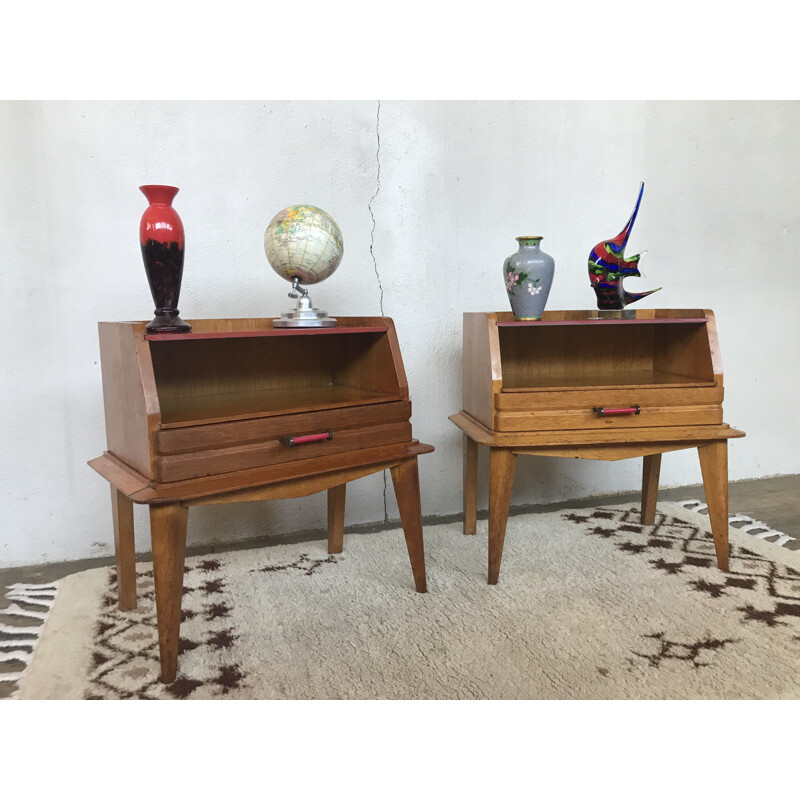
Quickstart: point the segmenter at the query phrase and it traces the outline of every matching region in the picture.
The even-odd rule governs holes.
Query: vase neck
[[[139,187],[142,192],[145,196],[150,204],[156,204],[171,205],[172,201],[180,188],[164,185],[144,185]]]
[[[531,247],[538,248],[541,241],[543,237],[539,236],[522,236],[520,237],[516,237],[520,248],[525,247]]]

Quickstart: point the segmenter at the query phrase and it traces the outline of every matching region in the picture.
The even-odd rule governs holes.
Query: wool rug
[[[717,699],[800,699],[800,556],[731,527],[730,573],[718,571],[708,519],[673,503],[660,503],[654,526],[641,526],[637,506],[626,505],[510,516],[498,586],[486,584],[486,523],[479,524],[477,536],[463,536],[459,523],[425,527],[428,594],[416,594],[401,529],[346,536],[343,554],[327,555],[325,542],[308,542],[188,558],[186,562],[178,678],[172,685],[160,684],[151,563],[138,564],[139,608],[123,612],[117,608],[114,568],[95,569],[62,578],[39,643],[20,681],[20,699]]]

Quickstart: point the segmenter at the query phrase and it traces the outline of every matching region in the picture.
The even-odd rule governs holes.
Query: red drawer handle
[[[328,430],[322,433],[291,437],[280,437],[280,440],[285,446],[290,447],[297,445],[321,441],[327,441],[333,438],[332,432]]]
[[[642,411],[639,405],[635,405],[630,407],[612,408],[596,407],[592,410],[601,417],[605,416],[624,415],[632,414],[637,415]]]

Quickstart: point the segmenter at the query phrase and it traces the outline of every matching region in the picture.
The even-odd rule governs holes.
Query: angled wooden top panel
[[[462,372],[462,408],[488,426],[492,425],[494,416],[493,403],[493,395],[501,390],[502,382],[502,367],[495,313],[464,313],[463,319]]]
[[[317,333],[352,328],[367,328],[386,329],[393,322],[387,317],[336,317],[338,325],[334,328],[312,328],[289,329],[274,328],[274,317],[258,318],[210,318],[185,320],[193,327],[189,334],[146,334],[148,339],[195,338],[199,335],[222,334],[258,335],[285,332],[289,335],[293,333]],[[98,323],[102,325],[118,325],[144,329],[148,321],[115,321]]]
[[[543,326],[555,324],[634,324],[648,322],[652,324],[690,322],[701,323],[714,315],[707,309],[641,309],[635,311],[635,317],[627,318],[604,317],[597,319],[591,319],[592,315],[600,313],[594,310],[582,309],[580,310],[544,310],[541,320],[519,321],[515,319],[512,312],[491,312],[497,321],[497,325],[536,326]]]
[[[194,332],[182,334],[177,333],[155,334],[146,334],[145,339],[152,342],[163,341],[187,341],[202,339],[220,339],[243,338],[272,337],[307,336],[321,336],[352,333],[367,333],[384,332],[386,327],[337,327],[331,328],[278,329],[245,331],[227,331],[198,333]]]
[[[151,433],[157,429],[160,422],[160,408],[149,348],[144,339],[145,323],[99,323],[98,327],[108,450],[144,474],[152,475]]]
[[[544,319],[540,320],[498,321],[497,325],[501,327],[528,327],[568,326],[585,325],[598,326],[625,325],[684,324],[706,324],[708,320],[704,317],[683,317],[668,318],[632,318],[628,319],[620,318],[592,318],[573,320]]]

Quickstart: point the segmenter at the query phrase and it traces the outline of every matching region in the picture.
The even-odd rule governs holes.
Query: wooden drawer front
[[[559,409],[593,407],[600,405],[610,407],[622,406],[634,403],[653,406],[676,406],[721,404],[723,400],[723,387],[715,385],[684,388],[638,387],[584,387],[573,389],[522,391],[504,391],[495,395],[495,409],[499,411],[555,410]]]
[[[398,401],[370,405],[297,414],[288,414],[261,418],[173,428],[156,431],[154,438],[154,450],[157,455],[172,455],[262,443],[284,436],[298,436],[315,433],[328,429],[334,431],[407,421],[411,418],[411,401]]]
[[[640,413],[609,416],[602,416],[592,409],[566,409],[559,412],[549,411],[508,413],[502,412],[496,414],[494,430],[505,431],[581,430],[594,429],[627,428],[720,424],[722,420],[722,410],[720,406],[640,407]]]
[[[190,479],[264,466],[308,459],[367,448],[410,441],[412,437],[411,424],[406,421],[380,425],[351,427],[332,431],[333,437],[329,440],[288,446],[276,437],[262,442],[156,457],[155,462],[155,479],[160,482],[166,482]],[[325,430],[318,427],[314,431],[293,430],[285,435],[298,436],[307,433],[319,433]]]
[[[632,389],[518,392],[497,395],[493,428],[499,431],[573,430],[720,424],[722,420],[722,387],[703,387],[688,389]],[[627,408],[639,406],[639,413],[604,416],[594,410],[601,407],[605,409]]]

